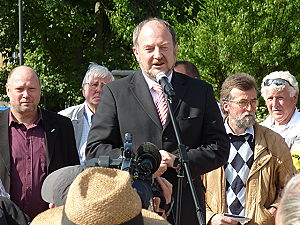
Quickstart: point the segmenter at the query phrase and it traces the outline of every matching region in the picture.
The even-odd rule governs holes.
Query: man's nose
[[[273,108],[274,107],[278,106],[279,102],[279,99],[278,98],[273,98],[272,101]]]
[[[28,98],[29,96],[29,91],[28,90],[24,90],[23,92],[23,96],[24,98]]]
[[[154,58],[158,59],[162,58],[162,56],[161,49],[158,47],[157,46],[154,50]]]

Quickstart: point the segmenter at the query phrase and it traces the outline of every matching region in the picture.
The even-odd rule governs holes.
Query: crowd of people
[[[176,61],[178,49],[176,33],[172,26],[164,20],[151,18],[139,23],[133,33],[133,52],[141,69],[126,77],[116,80],[108,69],[95,63],[90,64],[82,82],[82,94],[85,99],[84,103],[64,109],[57,114],[40,108],[41,84],[37,72],[27,66],[16,67],[8,75],[6,89],[10,102],[10,107],[0,112],[0,225],[41,224],[100,224],[104,225],[131,224],[195,224],[226,225],[247,224],[251,225],[298,224],[300,209],[298,202],[300,179],[296,169],[299,162],[300,126],[300,114],[296,107],[299,90],[297,79],[287,71],[275,71],[264,77],[260,90],[270,114],[261,124],[257,124],[255,115],[258,104],[258,87],[254,77],[245,73],[238,73],[228,77],[222,85],[219,104],[215,99],[212,86],[201,79],[196,66],[189,61]],[[131,134],[130,147],[136,155],[136,150],[151,145],[156,146],[160,161],[156,171],[151,174],[151,179],[136,179],[137,174],[117,169],[90,166],[87,162],[96,158],[101,166],[100,157],[118,159],[123,153],[126,134]],[[154,182],[158,187],[159,196],[151,192]],[[157,79],[157,74],[165,75],[164,81]],[[150,192],[145,193],[138,188],[150,188]],[[166,88],[172,89],[172,96],[168,96]],[[145,149],[147,154],[155,150]],[[178,189],[178,180],[182,187]]]

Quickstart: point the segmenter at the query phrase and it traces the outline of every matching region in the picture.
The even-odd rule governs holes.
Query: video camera
[[[88,167],[101,166],[101,167],[112,168],[120,169],[129,172],[132,178],[132,185],[138,193],[142,201],[143,208],[148,208],[151,200],[154,197],[159,197],[161,200],[161,205],[165,204],[165,200],[158,184],[153,180],[152,176],[156,171],[159,167],[161,161],[161,157],[158,147],[148,141],[140,145],[137,150],[136,156],[132,150],[132,135],[126,132],[125,137],[125,141],[123,146],[121,149],[121,156],[116,159],[112,159],[108,156],[104,155],[89,160],[84,164]]]

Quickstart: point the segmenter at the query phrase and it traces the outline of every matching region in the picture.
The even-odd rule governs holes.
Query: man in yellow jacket
[[[231,225],[237,224],[270,225],[275,225],[275,216],[279,199],[279,194],[288,180],[296,173],[288,147],[283,138],[278,134],[267,128],[260,125],[255,122],[255,113],[258,102],[257,97],[257,86],[254,78],[248,74],[240,73],[232,76],[226,79],[222,86],[221,95],[221,104],[225,119],[224,124],[230,139],[230,154],[227,162],[224,166],[219,168],[204,175],[203,183],[206,188],[206,218],[207,224],[216,225],[220,225],[224,224]]]

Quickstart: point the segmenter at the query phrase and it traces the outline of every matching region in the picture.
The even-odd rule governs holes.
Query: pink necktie
[[[158,93],[158,98],[155,104],[161,121],[163,127],[165,124],[168,112],[168,110],[167,105],[165,100],[163,91],[161,87],[158,83],[155,83],[152,88],[154,88],[152,89]]]

